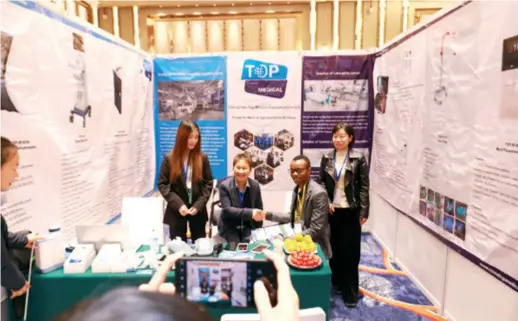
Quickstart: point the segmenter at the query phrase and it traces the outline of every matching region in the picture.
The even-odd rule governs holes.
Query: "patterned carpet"
[[[333,294],[331,305],[331,321],[337,321],[424,321],[428,320],[437,321],[447,321],[447,319],[437,314],[438,310],[396,264],[391,262],[388,254],[374,238],[368,233],[363,233],[362,238],[362,252],[360,270],[360,284],[363,295],[356,308],[350,309],[345,306],[339,294]]]

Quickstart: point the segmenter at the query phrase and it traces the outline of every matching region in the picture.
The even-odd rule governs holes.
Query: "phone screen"
[[[252,252],[257,253],[261,253],[265,251],[265,250],[269,248],[269,246],[265,244],[262,244],[258,246],[253,249]]]
[[[272,305],[275,305],[277,300],[277,283],[275,267],[271,261],[263,260],[248,260],[244,261],[232,260],[211,259],[191,257],[179,260],[176,264],[176,287],[181,296],[192,302],[203,303],[211,306],[220,307],[255,307],[253,292],[253,285],[256,280],[262,280],[269,294]]]

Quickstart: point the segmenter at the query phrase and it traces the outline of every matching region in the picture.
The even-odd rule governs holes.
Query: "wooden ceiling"
[[[311,1],[307,0],[290,1],[284,0],[255,1],[245,0],[233,0],[235,1],[223,0],[204,1],[184,0],[169,1],[161,0],[149,0],[147,1],[143,0],[139,1],[123,0],[113,0],[109,1],[98,1],[98,7],[109,7],[116,6],[123,7],[136,5],[140,7],[180,7],[184,8],[191,7],[203,7],[226,6],[239,6],[262,5],[268,5],[307,4]]]

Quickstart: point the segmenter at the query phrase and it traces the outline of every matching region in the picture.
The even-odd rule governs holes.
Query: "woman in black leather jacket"
[[[341,291],[344,302],[348,307],[355,307],[357,303],[359,290],[359,273],[358,268],[360,260],[361,240],[361,227],[367,220],[369,213],[369,170],[365,156],[361,152],[351,149],[354,142],[354,128],[341,121],[334,128],[332,132],[332,141],[335,148],[323,155],[320,166],[320,178],[321,184],[326,190],[330,201],[329,208],[329,220],[331,232],[331,245],[333,254],[330,262],[332,271],[333,284]]]

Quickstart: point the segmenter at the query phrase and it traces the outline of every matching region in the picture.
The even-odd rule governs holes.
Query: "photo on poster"
[[[454,230],[455,221],[454,217],[447,214],[445,214],[443,220],[443,229],[448,232],[453,234]]]
[[[119,114],[122,114],[122,67],[117,67],[113,72],[114,94],[114,104]]]
[[[378,76],[377,79],[376,94],[374,104],[375,109],[379,112],[383,114],[386,112],[386,106],[388,94],[389,77],[387,76]]]
[[[303,104],[303,112],[335,112],[358,111],[368,111],[368,81],[364,79],[357,79],[355,80],[308,80],[304,81]]]
[[[0,78],[1,88],[0,96],[1,102],[0,101],[1,110],[12,112],[18,112],[11,99],[7,90],[6,72],[7,72],[9,56],[11,54],[11,50],[13,39],[11,35],[3,31],[0,31],[0,44],[1,52],[0,50],[1,68],[1,74]]]
[[[502,66],[502,82],[503,80],[502,97],[500,111],[500,115],[501,119],[518,120],[518,35],[513,37],[503,40]]]
[[[163,81],[158,83],[159,117],[161,121],[174,120],[225,120],[225,84],[224,80],[196,80],[194,81]]]
[[[454,235],[464,241],[466,236],[466,223],[462,221],[458,220],[455,220],[455,224]]]
[[[457,201],[455,203],[455,217],[456,219],[461,221],[466,222],[467,212],[467,205],[461,202]]]
[[[91,117],[92,109],[89,103],[86,66],[86,60],[84,42],[83,36],[76,33],[72,33],[72,37],[73,41],[72,45],[73,49],[71,58],[69,62],[69,67],[71,68],[73,77],[76,87],[76,97],[74,107],[70,110],[69,121],[70,123],[74,123],[75,119],[75,115],[82,118],[82,126],[86,128],[86,118]]]
[[[435,209],[434,223],[438,226],[440,227],[442,226],[443,218],[443,212],[441,210],[437,209]]]

